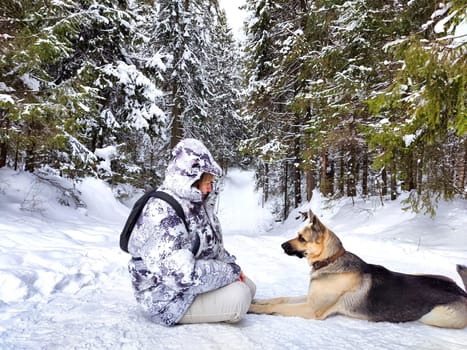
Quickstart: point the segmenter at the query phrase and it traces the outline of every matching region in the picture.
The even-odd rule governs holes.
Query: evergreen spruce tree
[[[264,201],[274,199],[277,217],[286,218],[291,208],[300,205],[303,186],[308,200],[315,186],[329,196],[384,195],[388,191],[393,200],[401,190],[411,191],[407,207],[433,214],[438,197],[448,199],[464,193],[467,154],[465,112],[465,39],[459,32],[466,15],[466,4],[457,0],[442,5],[432,0],[408,2],[322,0],[293,2],[282,0],[247,0],[245,7],[249,14],[245,53],[240,57],[218,1],[186,0],[169,1],[65,0],[59,3],[5,0],[0,7],[0,25],[3,35],[0,60],[0,164],[30,171],[45,170],[72,177],[97,176],[114,183],[131,183],[140,187],[153,187],[161,180],[171,147],[182,137],[196,137],[205,142],[225,168],[241,159],[236,151],[237,140],[242,139],[241,149],[254,160],[259,187],[263,189]],[[245,64],[243,93],[237,62],[243,59]]]
[[[260,1],[246,0],[246,9],[250,16],[249,21],[250,25],[247,29],[245,56],[245,76],[247,87],[247,92],[245,96],[245,106],[242,113],[250,133],[250,137],[242,145],[243,152],[253,157],[257,161],[256,168],[258,185],[262,190],[265,202],[271,198],[285,192],[280,190],[281,186],[281,160],[286,158],[286,147],[283,142],[282,134],[283,126],[277,118],[283,108],[275,103],[273,96],[272,77],[275,70],[274,62],[276,59],[279,48],[275,39],[274,34],[280,19],[281,8],[273,0],[264,0]],[[282,210],[278,207],[278,215],[282,217]]]
[[[439,193],[455,193],[465,181],[465,141],[457,139],[465,118],[463,102],[465,60],[461,49],[454,50],[448,45],[435,45],[440,39],[430,34],[442,11],[437,11],[430,21],[435,3],[429,0],[409,3],[358,0],[348,1],[331,0],[291,2],[261,0],[246,2],[251,16],[246,49],[248,92],[244,114],[250,123],[251,137],[244,142],[244,150],[259,157],[257,168],[259,183],[266,195],[283,193],[284,218],[288,211],[287,207],[293,197],[295,206],[299,201],[300,171],[291,172],[287,162],[293,163],[305,171],[307,199],[311,197],[311,189],[317,185],[325,195],[351,196],[377,194],[385,195],[389,188],[390,199],[395,199],[401,190],[413,191],[414,198],[421,198],[420,193],[432,198]],[[439,141],[428,147],[430,138],[420,138],[420,148],[403,146],[410,137],[409,130],[401,127],[407,120],[433,124],[434,128],[425,128],[423,135],[434,135]],[[449,23],[451,33],[465,16],[465,5],[457,1],[448,5],[451,15],[438,23]],[[451,90],[436,90],[422,81],[434,81],[437,74],[453,85]],[[407,106],[413,106],[415,100],[422,115],[428,116],[427,108],[434,108],[433,117],[411,118]],[[414,81],[419,81],[409,102],[407,91],[389,98],[389,90],[399,93],[395,86],[410,87]],[[444,128],[437,115],[447,115],[447,125],[458,125],[440,137],[439,127]],[[417,76],[405,78],[421,62],[425,76],[421,79]],[[433,191],[422,191],[422,187],[436,182],[427,179],[439,179],[439,186]],[[425,47],[432,40],[431,47],[441,47],[431,52],[438,62],[435,66]],[[457,108],[447,108],[439,100],[440,95]],[[455,155],[442,161],[439,156],[448,150]],[[441,166],[435,168],[428,158],[433,154]],[[414,38],[427,40],[420,45],[414,44]],[[384,132],[377,132],[379,125]],[[443,86],[438,79],[437,87]]]
[[[231,165],[236,165],[240,163],[241,159],[239,152],[239,143],[244,137],[245,132],[243,124],[239,114],[242,83],[240,74],[241,56],[240,50],[233,38],[233,34],[227,23],[225,12],[221,11],[218,18],[218,21],[214,27],[212,44],[209,50],[208,77],[212,90],[209,100],[209,109],[208,124],[203,129],[205,133],[203,137],[210,147],[215,158],[221,163],[223,168],[226,169]]]
[[[130,106],[123,100],[135,95],[135,88],[156,90],[153,85],[144,80],[132,64],[127,52],[129,39],[134,37],[133,15],[129,11],[126,2],[110,0],[90,3],[86,1],[66,1],[61,4],[45,4],[41,2],[27,2],[16,11],[5,12],[5,20],[17,23],[17,28],[3,49],[4,53],[0,68],[5,88],[15,103],[14,113],[9,112],[8,120],[15,120],[15,125],[9,129],[17,131],[16,142],[9,144],[9,150],[27,170],[32,171],[46,165],[70,176],[104,173],[109,169],[99,166],[99,160],[95,153],[96,149],[118,145],[123,140],[118,140],[118,131],[143,123],[135,117],[149,118],[147,102]],[[138,95],[138,99],[154,101],[154,97],[147,92]],[[124,85],[121,81],[128,82],[127,89],[114,89],[114,85]]]
[[[441,198],[450,199],[457,195],[462,195],[465,183],[466,139],[467,128],[465,106],[466,73],[465,40],[456,36],[457,27],[466,16],[467,6],[458,1],[440,7],[431,17],[425,16],[426,21],[419,31],[391,48],[403,64],[392,84],[384,92],[373,99],[371,105],[382,120],[376,125],[370,139],[374,145],[382,145],[383,151],[377,160],[383,164],[397,157],[402,165],[400,177],[412,191],[407,203],[409,208],[434,215],[437,201]]]

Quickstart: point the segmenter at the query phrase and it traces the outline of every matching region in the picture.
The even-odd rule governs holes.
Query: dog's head
[[[305,257],[308,261],[310,265],[316,261],[322,260],[335,253],[342,245],[339,239],[316,217],[310,210],[309,215],[310,222],[300,231],[296,237],[283,243],[282,246],[286,254],[301,258]]]

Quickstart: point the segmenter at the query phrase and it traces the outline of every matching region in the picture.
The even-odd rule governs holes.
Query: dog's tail
[[[463,265],[457,265],[457,271],[459,274],[464,284],[465,290],[467,290],[467,267]]]

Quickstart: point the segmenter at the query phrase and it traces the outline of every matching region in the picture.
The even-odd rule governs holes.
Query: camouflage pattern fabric
[[[167,169],[164,182],[159,189],[172,195],[181,205],[185,213],[189,228],[189,233],[173,208],[166,202],[156,198],[151,198],[146,205],[132,232],[128,247],[130,254],[134,257],[140,257],[141,260],[130,259],[128,266],[136,299],[143,309],[154,322],[169,326],[175,325],[183,316],[191,305],[196,295],[222,287],[239,279],[240,268],[235,262],[235,258],[226,251],[223,245],[221,229],[219,222],[213,211],[212,194],[204,200],[202,193],[191,185],[205,172],[218,176],[222,176],[222,171],[205,146],[199,141],[192,139],[186,139],[179,142],[172,152],[173,157]],[[196,233],[200,236],[200,247],[196,256],[192,254]]]

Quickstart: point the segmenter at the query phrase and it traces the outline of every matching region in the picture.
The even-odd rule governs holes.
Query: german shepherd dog
[[[297,237],[281,244],[286,254],[307,259],[312,268],[308,295],[301,297],[285,297],[269,299],[255,299],[249,309],[249,313],[295,316],[311,319],[324,319],[332,315],[342,315],[370,321],[405,322],[418,320],[425,324],[440,327],[461,329],[467,326],[467,293],[448,277],[435,275],[410,275],[391,271],[382,266],[368,264],[352,253],[345,250],[339,238],[329,229],[310,210],[309,214],[310,222],[299,232]],[[467,267],[458,265],[457,269],[467,289]]]

